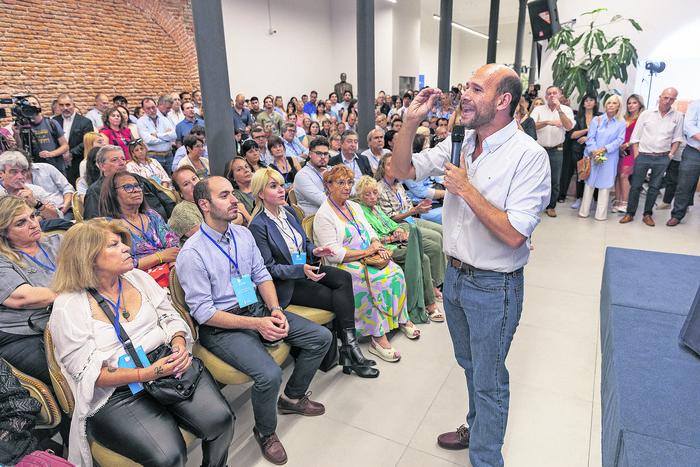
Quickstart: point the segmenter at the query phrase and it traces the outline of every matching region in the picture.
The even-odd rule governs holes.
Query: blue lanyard
[[[206,233],[204,229],[200,228],[200,230],[219,250],[228,258],[235,268],[238,276],[242,276],[241,275],[237,261],[237,245],[234,234],[231,231],[229,226],[229,233],[230,233],[234,243],[235,253],[236,260],[233,259],[210,235]]]
[[[209,173],[206,167],[203,163],[202,164],[200,159],[200,163],[201,163],[204,170],[205,176],[208,177]],[[196,171],[199,171],[196,167],[192,161],[189,157],[189,155],[186,155],[186,156]]]
[[[39,261],[34,257],[20,250],[18,251],[39,265],[47,269],[55,272],[55,266],[54,264],[48,256],[46,252],[41,245],[40,245],[38,241],[37,244],[48,260],[51,264],[51,267],[42,263]]]
[[[145,165],[142,163],[140,163],[141,166],[150,170],[152,175],[155,175],[153,168],[152,169],[151,164]]]
[[[291,236],[288,234],[286,232],[283,228],[278,225],[278,227],[281,233],[286,236],[292,239],[296,248],[298,253],[300,253],[300,247],[296,239],[296,235],[294,230],[291,226],[286,218],[285,217],[285,222],[286,222],[292,234]],[[275,224],[277,225],[276,221]]]
[[[285,170],[288,171],[284,174],[284,178],[285,184],[287,181],[287,177],[289,173],[288,162],[286,157],[284,158],[285,162]],[[280,170],[274,161],[274,157],[272,163],[278,171],[279,172],[282,174],[281,170]]]
[[[377,210],[375,206],[373,209],[377,217],[390,232],[391,232],[391,230],[387,223],[384,220],[378,209]],[[375,211],[376,209],[376,213]]]
[[[143,235],[155,249],[159,248],[159,246],[146,234],[144,225],[143,220],[141,216],[141,214],[139,214],[139,218],[141,222],[141,229],[140,229],[135,225],[130,222],[123,216],[122,217],[124,220],[137,230],[143,234]]]
[[[333,201],[329,195],[328,199],[341,213],[346,219],[346,220],[354,226],[358,232],[360,238],[364,238],[358,224],[354,217],[353,211],[352,210],[348,204],[347,206],[349,211],[352,218],[352,222],[343,212]]]
[[[398,188],[396,192],[394,192],[396,197],[400,204],[402,211],[403,209],[403,205],[400,195],[399,197]],[[389,186],[393,193],[393,187],[387,182],[385,178],[383,178],[384,182]]]
[[[115,330],[118,338],[122,345],[125,345],[121,337],[119,327],[119,315],[120,315],[119,311],[122,289],[121,276],[118,279],[119,286],[119,290],[118,299],[116,304],[106,297],[98,293],[102,298],[110,304],[115,311]]]
[[[323,186],[323,179],[319,172],[315,170],[312,171],[317,175],[317,176],[321,182]]]
[[[255,201],[255,199],[251,194],[244,192],[241,191],[241,193],[242,193],[250,198],[254,201]]]

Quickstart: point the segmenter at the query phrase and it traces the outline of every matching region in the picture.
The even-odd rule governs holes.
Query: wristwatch
[[[37,201],[36,205],[34,207],[35,210],[41,210],[41,209],[44,205],[44,203]]]
[[[283,308],[281,306],[277,305],[278,306],[272,306],[274,307],[270,308],[270,311],[277,310],[282,311],[280,312],[284,312]]]

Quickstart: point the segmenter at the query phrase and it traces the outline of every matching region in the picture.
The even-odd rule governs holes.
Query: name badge
[[[118,362],[118,368],[138,368],[129,354],[124,354],[119,357]],[[150,366],[150,363],[141,345],[135,349],[137,354],[140,359],[143,366],[146,367]],[[132,393],[135,394],[143,390],[143,385],[137,382],[135,383],[131,383],[128,385]]]
[[[235,277],[231,280],[238,303],[238,307],[244,307],[253,304],[257,302],[257,298],[253,284],[249,274],[239,277]]]
[[[306,264],[306,261],[307,255],[304,251],[304,253],[300,253],[292,254],[293,262],[293,264]]]
[[[361,247],[363,249],[368,249],[370,245],[368,241],[367,242],[366,240],[362,242]]]
[[[286,182],[283,186],[285,187],[283,188],[287,188],[291,186],[292,184],[293,183],[289,182],[287,184]]]
[[[409,224],[414,224],[417,222],[410,216],[409,216],[405,218],[405,221]],[[402,210],[402,214],[404,214],[408,212],[408,210],[404,210],[403,212]]]
[[[162,184],[159,177],[160,176],[154,175],[150,178],[153,178],[157,183]]]

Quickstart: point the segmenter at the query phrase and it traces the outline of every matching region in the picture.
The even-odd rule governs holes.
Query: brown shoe
[[[633,220],[633,216],[629,215],[631,214],[627,214],[621,218],[619,222],[623,224],[625,224],[630,222]]]
[[[655,224],[651,216],[649,215],[645,215],[643,218],[643,222],[647,225],[654,228]]]
[[[672,227],[678,225],[680,222],[680,220],[676,218],[671,217],[667,223],[666,224],[667,226]]]
[[[274,433],[268,436],[262,436],[254,426],[253,430],[253,434],[261,449],[263,457],[270,462],[277,465],[282,465],[286,463],[288,459],[286,452],[276,433]]]
[[[550,217],[555,218],[553,217],[557,217],[556,211],[553,209],[546,209],[546,214]]]
[[[297,414],[305,416],[318,416],[325,413],[325,407],[320,403],[312,401],[307,397],[311,395],[310,391],[296,403],[290,402],[280,396],[278,399],[277,407],[280,414]]]
[[[454,450],[460,450],[467,449],[469,445],[470,434],[469,429],[466,425],[462,425],[454,432],[450,432],[439,435],[437,441],[439,446],[445,449]]]

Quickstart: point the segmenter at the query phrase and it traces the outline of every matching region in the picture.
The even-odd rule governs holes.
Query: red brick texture
[[[154,97],[166,93],[199,88],[199,83],[190,0],[104,0],[100,2],[89,2],[74,0],[3,0],[0,14],[0,98],[19,93],[31,93],[38,97],[46,116],[51,116],[50,103],[62,92],[69,92],[83,115],[93,108],[95,94],[105,92],[110,98],[120,93],[129,100],[130,111],[135,108],[143,97]],[[4,118],[0,123],[4,126],[10,121]]]

